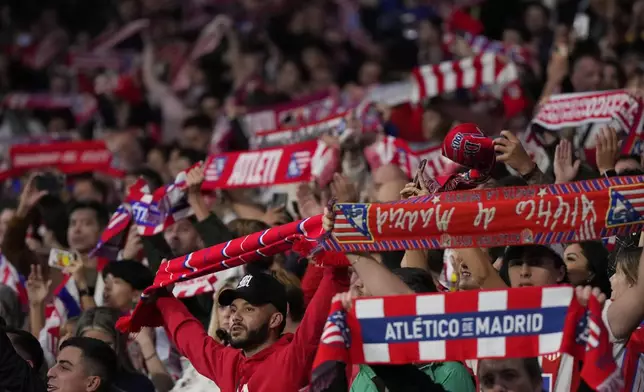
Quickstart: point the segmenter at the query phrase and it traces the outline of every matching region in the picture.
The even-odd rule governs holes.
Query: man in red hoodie
[[[221,306],[231,306],[231,329],[229,333],[230,347],[224,346],[208,336],[201,323],[194,318],[179,300],[171,296],[157,298],[156,305],[162,316],[168,335],[181,353],[188,358],[198,372],[212,380],[219,386],[222,392],[242,392],[297,391],[307,385],[315,355],[333,296],[348,289],[348,278],[346,268],[326,269],[315,294],[308,306],[302,321],[295,334],[283,334],[287,310],[285,287],[270,275],[263,273],[244,275],[236,289],[223,291],[218,299]]]

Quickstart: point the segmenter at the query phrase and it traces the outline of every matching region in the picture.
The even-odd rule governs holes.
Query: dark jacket
[[[45,392],[47,389],[45,384],[36,371],[24,360],[18,355],[5,331],[0,328],[0,391],[13,392]]]

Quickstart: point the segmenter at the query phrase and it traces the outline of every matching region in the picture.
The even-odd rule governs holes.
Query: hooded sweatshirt
[[[336,293],[348,290],[348,278],[346,269],[327,269],[315,295],[309,305],[302,321],[295,334],[284,334],[271,346],[250,357],[246,357],[241,350],[223,346],[208,335],[202,325],[194,318],[180,301],[173,297],[163,297],[156,300],[156,305],[162,316],[169,337],[183,355],[188,358],[198,372],[212,380],[219,386],[222,392],[250,392],[297,391],[308,384],[311,370],[320,338],[327,318],[332,298]]]

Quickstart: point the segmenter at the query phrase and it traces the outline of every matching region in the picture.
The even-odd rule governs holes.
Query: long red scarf
[[[202,189],[207,190],[260,187],[302,182],[308,182],[316,178],[322,185],[328,183],[339,162],[339,150],[327,146],[323,141],[309,141],[305,142],[253,151],[233,152],[211,156],[206,163],[205,180]]]
[[[101,172],[120,178],[124,173],[112,167],[112,155],[103,141],[80,141],[78,142],[58,142],[42,144],[23,144],[10,146],[9,154],[11,168],[0,172],[0,180],[21,176],[31,170],[54,168],[65,174],[75,174],[85,172]]]
[[[488,247],[514,245],[543,244],[584,241],[625,234],[644,227],[644,202],[644,176],[601,179],[565,184],[441,193],[388,204],[335,204],[334,209],[336,224],[331,236],[327,237],[322,245],[327,249],[345,252],[365,251],[374,252],[411,249]]]
[[[83,123],[89,120],[98,110],[98,105],[95,97],[89,94],[56,95],[45,93],[37,93],[18,92],[7,94],[2,101],[2,105],[10,109],[40,109],[44,110],[65,109],[70,109],[78,123]]]
[[[132,315],[121,318],[117,324],[118,328],[124,331],[136,332],[145,326],[162,326],[162,321],[154,306],[146,302],[145,298],[157,290],[179,282],[192,280],[215,272],[261,260],[266,256],[270,256],[283,252],[292,248],[294,242],[303,237],[313,239],[318,237],[322,234],[321,215],[304,220],[276,227],[193,252],[183,256],[167,261],[161,265],[157,273],[153,285],[144,290],[143,299],[137,305]]]

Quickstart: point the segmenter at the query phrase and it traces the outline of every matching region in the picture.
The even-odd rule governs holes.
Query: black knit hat
[[[103,270],[103,276],[105,277],[109,274],[116,278],[119,278],[131,285],[134,290],[139,290],[141,291],[152,285],[154,280],[154,275],[151,270],[139,262],[131,260],[122,260],[120,261],[114,261],[109,263]]]

